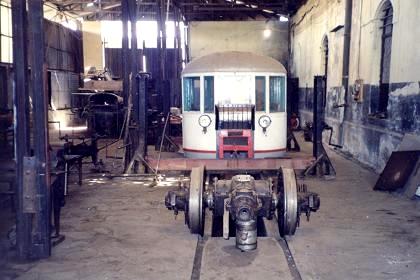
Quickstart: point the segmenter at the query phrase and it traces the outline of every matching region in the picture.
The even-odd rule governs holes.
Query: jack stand
[[[316,159],[316,161],[305,169],[301,174],[303,177],[309,175],[316,175],[317,172],[327,180],[335,178],[336,172],[333,166],[331,161],[326,152],[322,142],[322,132],[326,129],[331,131],[330,139],[329,141],[331,144],[332,128],[325,124],[325,118],[326,80],[325,76],[315,76],[314,81],[314,93],[313,132],[313,155]],[[337,147],[339,145],[332,145]]]
[[[150,170],[155,174],[155,170],[150,166],[146,160],[142,155],[140,149],[139,151],[139,147],[135,152],[134,155],[131,160],[128,164],[126,169],[124,170],[124,174],[131,174],[133,170],[137,174],[141,173],[139,174],[148,173],[145,171]]]
[[[302,176],[304,177],[310,175],[315,175],[317,174],[317,170],[319,171],[319,175],[324,177],[324,179],[329,180],[335,179],[336,175],[336,172],[324,148],[322,148],[323,152],[321,154],[316,160],[314,163],[309,166],[302,172]]]

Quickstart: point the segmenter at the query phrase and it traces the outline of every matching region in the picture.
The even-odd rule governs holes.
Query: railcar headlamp
[[[206,115],[201,115],[198,120],[199,125],[203,128],[203,132],[205,133],[207,132],[207,128],[211,125],[212,120],[211,120],[210,116],[205,114]]]
[[[260,117],[258,121],[259,126],[262,128],[264,133],[265,133],[267,128],[270,126],[272,121],[270,117],[266,115],[264,115]]]

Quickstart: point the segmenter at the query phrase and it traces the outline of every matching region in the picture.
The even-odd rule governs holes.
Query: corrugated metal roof
[[[211,72],[262,72],[287,73],[285,67],[279,62],[273,58],[249,52],[230,51],[228,52],[221,52],[208,55],[197,58],[187,64],[182,73],[183,74],[189,74]]]

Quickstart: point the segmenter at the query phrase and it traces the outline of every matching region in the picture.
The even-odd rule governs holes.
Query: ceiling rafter
[[[190,21],[195,20],[199,21],[220,20],[252,20],[278,18],[281,15],[287,15],[293,12],[298,7],[303,4],[306,0],[170,0],[170,13],[175,7],[180,10],[186,21]],[[121,0],[46,0],[44,1],[56,6],[59,11],[67,12],[79,17],[83,17],[86,20],[96,20],[104,18],[120,19],[121,13]],[[156,4],[157,0],[139,0],[139,13],[140,17],[156,19]]]

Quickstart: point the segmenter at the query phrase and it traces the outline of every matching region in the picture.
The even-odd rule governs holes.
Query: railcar
[[[305,214],[309,218],[311,212],[317,211],[320,205],[319,194],[308,192],[305,186],[298,186],[293,168],[283,165],[275,166],[284,159],[273,162],[273,158],[282,157],[286,149],[287,133],[286,90],[286,71],[283,65],[272,58],[245,52],[227,52],[208,55],[194,60],[187,65],[182,74],[183,102],[183,150],[186,157],[183,166],[192,166],[189,183],[180,182],[179,188],[168,192],[165,198],[165,206],[176,214],[184,210],[186,223],[193,234],[204,234],[205,213],[207,207],[212,213],[212,229],[219,228],[223,238],[236,237],[236,247],[244,251],[253,250],[257,248],[258,222],[264,218],[270,220],[276,217],[280,236],[293,235],[299,223],[301,214]],[[261,176],[261,171],[271,169],[277,168],[273,177]],[[177,165],[175,160],[171,159],[170,165]],[[265,166],[260,163],[267,163],[274,166]]]
[[[187,64],[182,73],[183,109],[183,145],[184,155],[189,158],[215,158],[219,159],[234,158],[273,158],[283,156],[286,149],[287,131],[286,92],[286,69],[281,63],[272,58],[247,52],[233,52],[215,53],[198,58]]]

